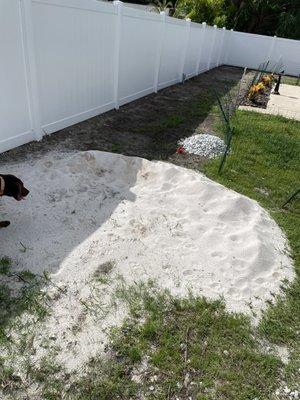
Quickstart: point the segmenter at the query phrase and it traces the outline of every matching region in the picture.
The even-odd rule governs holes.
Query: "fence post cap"
[[[160,15],[163,16],[167,15],[166,14],[165,11],[160,11]]]
[[[232,27],[230,30],[231,31],[233,31]]]
[[[202,22],[202,25],[206,26],[206,22]]]
[[[119,0],[114,0],[113,3],[113,5],[118,6],[122,6],[123,4],[123,2]]]
[[[188,24],[189,22],[190,24],[191,20],[190,18],[186,18],[185,20]]]
[[[213,29],[217,29],[217,25],[212,26],[215,28]]]
[[[226,30],[226,27],[221,28],[224,30]]]

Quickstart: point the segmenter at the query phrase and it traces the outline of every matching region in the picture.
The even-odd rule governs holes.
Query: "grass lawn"
[[[300,80],[297,78],[285,76],[282,79],[282,83],[292,85],[299,85]]]
[[[263,207],[267,209],[286,234],[290,243],[298,278],[300,273],[300,207],[299,196],[283,209],[282,206],[289,197],[300,188],[300,122],[290,120],[280,117],[262,115],[255,113],[238,111],[234,121],[235,131],[235,136],[233,140],[232,153],[228,159],[222,175],[218,175],[217,170],[220,161],[216,160],[207,164],[205,171],[207,175],[228,187],[258,201]],[[260,329],[273,341],[287,345],[299,343],[300,315],[300,288],[298,279],[292,287],[287,290],[287,300],[280,301],[275,307],[271,307],[262,322]]]
[[[285,291],[287,296],[269,307],[258,327],[253,327],[245,315],[228,313],[221,301],[212,302],[205,299],[192,297],[180,300],[161,290],[152,282],[125,287],[121,280],[115,297],[127,304],[130,313],[122,326],[112,331],[106,357],[95,355],[81,376],[71,376],[56,364],[54,355],[49,355],[40,366],[33,365],[28,357],[25,381],[17,379],[13,370],[5,367],[5,358],[14,354],[8,352],[0,364],[0,387],[9,399],[23,399],[29,387],[39,388],[40,399],[91,399],[112,400],[116,399],[245,400],[272,400],[297,398],[285,395],[282,387],[286,386],[293,391],[300,390],[299,372],[300,340],[300,286],[299,279]],[[222,175],[218,175],[217,171],[220,160],[213,160],[205,165],[205,173],[213,179],[256,200],[269,211],[272,216],[286,233],[290,242],[298,276],[300,272],[300,207],[298,198],[283,209],[282,205],[290,195],[299,188],[300,178],[299,156],[300,152],[300,123],[256,113],[238,112],[234,120],[235,134],[232,144],[232,151],[226,162]],[[15,303],[3,285],[3,307],[10,302],[12,308],[36,312],[31,301]],[[290,352],[290,361],[285,365],[276,354],[274,345],[285,345]],[[0,273],[7,276],[10,270],[7,260],[3,261]],[[9,343],[10,348],[21,351],[24,347],[25,336],[22,344]],[[43,317],[44,308],[38,308],[39,319]],[[99,279],[99,285],[110,284],[104,279]]]

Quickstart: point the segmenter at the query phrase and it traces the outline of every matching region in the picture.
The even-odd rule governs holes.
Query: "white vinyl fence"
[[[0,153],[30,141],[41,139],[43,135],[51,133],[104,112],[171,85],[223,64],[257,68],[259,64],[267,60],[283,61],[285,72],[295,75],[300,74],[300,42],[291,40],[241,33],[168,17],[163,13],[159,15],[123,6],[121,2],[107,3],[94,0],[0,0]]]

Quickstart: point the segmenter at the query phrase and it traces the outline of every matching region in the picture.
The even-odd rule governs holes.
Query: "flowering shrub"
[[[258,93],[262,93],[266,87],[270,87],[275,78],[274,78],[273,74],[269,74],[271,75],[263,75],[260,82],[251,86],[249,90],[248,96],[249,100],[254,101],[256,96]]]
[[[274,80],[274,76],[272,75],[264,75],[261,80],[264,85],[266,86],[270,86],[273,80]]]
[[[250,100],[254,100],[257,94],[263,92],[265,86],[263,82],[260,82],[256,84],[251,86],[249,92],[248,97]]]

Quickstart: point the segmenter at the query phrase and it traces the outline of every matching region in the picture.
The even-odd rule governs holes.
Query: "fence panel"
[[[252,68],[258,68],[260,64],[266,62],[270,57],[270,52],[272,44],[273,38],[268,36],[256,35],[238,32],[228,32],[228,41],[227,45],[228,57],[228,62],[230,65],[237,66]]]
[[[26,56],[26,49],[24,25],[24,10],[18,0],[1,0],[0,13],[0,52],[1,56],[0,67],[0,150],[1,152],[25,143],[34,139],[29,98],[29,86]]]
[[[221,38],[221,33],[223,32],[215,27],[214,26],[212,36],[211,53],[210,60],[209,69],[214,68],[217,66],[218,62],[220,46]]]
[[[159,33],[161,21],[159,14],[148,13],[130,8],[124,8],[123,13],[121,27],[120,55],[119,76],[119,87],[120,105],[124,104],[138,98],[146,95],[154,91],[155,70],[159,43]]]
[[[205,31],[205,37],[203,45],[202,53],[203,57],[203,66],[201,63],[201,72],[209,69],[211,64],[211,59],[213,51],[214,33],[214,28],[210,26],[207,25]]]
[[[160,89],[178,82],[181,81],[180,71],[179,71],[184,49],[185,39],[186,25],[185,21],[175,19],[170,17],[166,17],[166,21],[165,32],[163,40],[162,55],[160,64],[159,81],[159,87]]]
[[[300,73],[300,41],[229,31],[187,21],[125,7],[118,0],[114,4],[91,0],[0,0],[0,52],[1,56],[0,71],[0,152],[4,151],[86,119],[170,85],[181,81],[184,75],[188,78],[222,64],[253,68],[268,60],[273,65],[280,60],[286,73],[296,75]]]
[[[114,72],[113,68],[114,62],[114,49],[116,16],[113,6],[101,2],[95,3],[94,9],[86,9],[87,2],[83,0],[74,2],[68,1],[46,2],[42,0],[35,0],[33,4],[33,18],[37,73],[41,119],[42,126],[45,133],[50,133],[91,117],[114,107]]]
[[[208,36],[207,31],[207,27],[206,23],[202,23],[201,26],[201,36],[199,42],[198,64],[197,68],[198,70],[198,74],[205,71],[207,67],[207,56],[208,58],[206,44]]]
[[[276,38],[275,43],[274,50],[272,55],[272,59],[276,62],[281,59],[283,65],[282,69],[288,74],[291,74],[296,76],[300,76],[300,50],[299,41],[280,38]]]
[[[186,55],[185,60],[184,72],[187,78],[189,78],[197,74],[198,72],[197,68],[198,64],[198,60],[200,48],[199,44],[201,43],[203,32],[201,25],[195,23],[191,23],[191,28],[189,38],[187,51]]]

